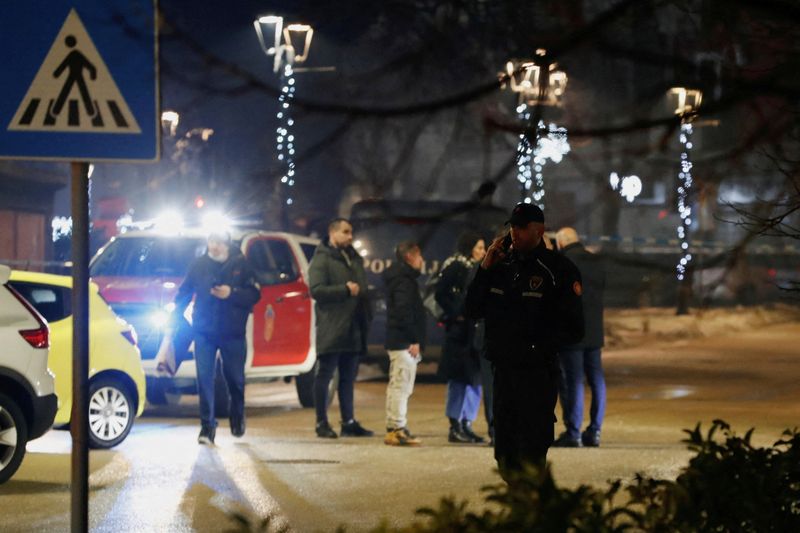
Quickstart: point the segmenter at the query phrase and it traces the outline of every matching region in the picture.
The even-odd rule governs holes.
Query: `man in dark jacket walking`
[[[341,436],[365,437],[373,435],[372,431],[363,428],[354,417],[354,385],[360,356],[365,352],[369,322],[371,318],[370,308],[367,296],[367,283],[362,259],[352,246],[353,230],[350,221],[338,217],[329,224],[327,237],[317,248],[309,266],[309,282],[311,294],[315,301],[316,323],[316,350],[319,364],[314,385],[314,398],[316,414],[316,435],[321,438],[339,437],[329,424],[327,414],[329,384],[337,367],[339,371],[338,392],[341,416]]]
[[[395,252],[397,261],[386,270],[383,277],[386,285],[387,327],[385,346],[390,359],[390,372],[386,403],[387,421],[387,431],[384,441],[386,445],[405,446],[417,446],[422,442],[407,429],[408,400],[413,392],[417,366],[421,359],[425,343],[425,311],[417,281],[423,265],[423,258],[418,244],[407,240],[397,245]]]
[[[494,395],[495,455],[501,475],[509,482],[514,482],[514,473],[527,464],[544,466],[547,452],[553,440],[559,370],[557,358],[557,348],[577,341],[584,336],[581,302],[582,289],[580,275],[575,265],[558,253],[547,249],[542,238],[544,231],[544,215],[539,207],[521,202],[513,209],[509,222],[511,226],[509,235],[494,240],[468,289],[466,300],[466,316],[485,319],[485,339],[487,356],[495,366]]]
[[[195,300],[192,317],[192,327],[194,335],[196,368],[200,407],[201,430],[197,441],[202,444],[214,444],[216,428],[214,385],[216,370],[216,355],[218,350],[221,355],[223,373],[230,395],[230,431],[236,438],[245,434],[244,395],[245,382],[244,369],[247,351],[246,342],[246,327],[248,316],[261,294],[254,281],[254,275],[246,260],[239,250],[231,245],[231,239],[229,233],[212,233],[208,238],[207,254],[195,259],[175,298],[174,318],[181,317],[194,296]]]
[[[599,446],[600,436],[606,404],[606,388],[601,361],[601,351],[604,344],[603,299],[605,284],[605,270],[601,257],[587,251],[580,241],[576,231],[572,228],[566,227],[558,231],[556,237],[558,249],[576,265],[580,272],[583,283],[583,292],[582,301],[585,324],[585,335],[579,343],[559,347],[559,360],[562,372],[559,388],[565,430],[553,444],[558,447]],[[584,389],[584,376],[591,390],[590,424],[582,434],[580,430],[583,419]]]

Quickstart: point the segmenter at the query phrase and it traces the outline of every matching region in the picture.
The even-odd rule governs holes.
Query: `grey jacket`
[[[309,284],[312,297],[315,301],[316,321],[316,348],[318,354],[338,352],[365,352],[368,330],[371,314],[367,291],[367,282],[362,259],[352,247],[341,249],[331,247],[326,237],[317,248],[309,266]],[[360,290],[357,297],[352,297],[346,284],[349,280],[358,283]]]

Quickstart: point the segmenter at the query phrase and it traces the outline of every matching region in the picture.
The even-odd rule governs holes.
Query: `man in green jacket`
[[[366,349],[368,328],[371,317],[369,302],[367,296],[367,283],[362,259],[352,246],[353,236],[352,224],[346,219],[337,217],[328,225],[328,237],[322,241],[316,250],[309,267],[309,282],[311,294],[315,301],[316,321],[316,347],[319,364],[314,385],[314,397],[316,412],[316,435],[321,438],[337,438],[337,434],[331,427],[327,419],[328,387],[335,371],[339,370],[338,392],[342,422],[341,436],[368,437],[374,433],[362,427],[354,417],[353,394],[359,359]]]

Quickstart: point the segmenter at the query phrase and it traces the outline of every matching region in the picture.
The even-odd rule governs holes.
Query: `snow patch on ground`
[[[791,322],[800,322],[800,307],[784,304],[773,304],[749,307],[739,306],[728,308],[692,309],[688,315],[677,316],[674,308],[605,309],[605,336],[606,348],[624,348],[641,345],[648,342],[720,336],[770,325]]]

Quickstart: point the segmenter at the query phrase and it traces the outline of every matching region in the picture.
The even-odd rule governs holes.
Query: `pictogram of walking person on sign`
[[[16,112],[7,129],[19,131],[109,133],[138,134],[142,131],[117,85],[111,72],[75,9],[72,9],[55,37],[18,107]],[[117,50],[112,54],[118,66],[126,55]]]
[[[49,105],[45,125],[50,121],[55,124],[56,117],[61,112],[74,85],[77,85],[86,112],[89,117],[95,117],[96,109],[90,96],[84,75],[84,71],[88,71],[91,80],[97,80],[97,71],[95,67],[80,51],[76,49],[77,39],[72,35],[68,35],[65,39],[66,46],[72,49],[53,73],[54,78],[58,79],[67,70],[67,75],[63,86],[54,104]]]

